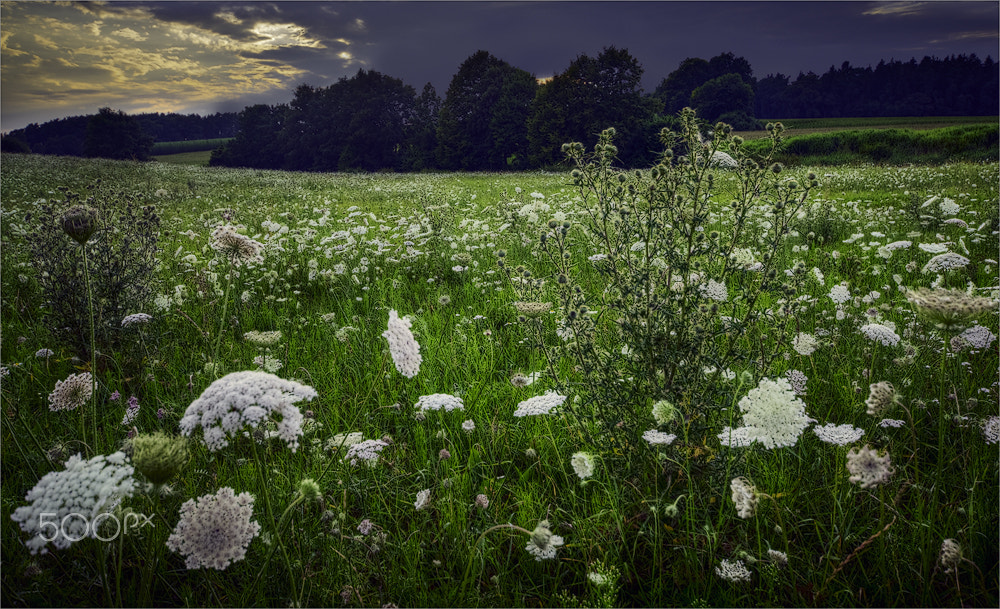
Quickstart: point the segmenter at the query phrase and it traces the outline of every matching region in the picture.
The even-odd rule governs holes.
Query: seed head
[[[82,245],[88,241],[97,228],[98,220],[98,213],[95,209],[85,206],[74,206],[62,214],[61,220],[63,231],[69,236]]]

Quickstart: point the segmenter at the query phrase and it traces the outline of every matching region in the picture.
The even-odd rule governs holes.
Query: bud
[[[783,168],[783,166],[779,163],[775,163],[771,166],[770,170],[774,173],[777,174],[781,172]]]
[[[321,490],[319,485],[313,478],[304,478],[299,482],[298,489],[299,494],[308,501],[317,500],[321,495]]]
[[[545,550],[548,546],[552,536],[552,532],[548,527],[549,524],[547,520],[541,520],[531,535],[531,540],[539,550]]]
[[[90,207],[82,206],[75,206],[63,213],[61,220],[63,229],[66,234],[82,245],[86,243],[97,228],[98,214],[97,210]]]
[[[155,486],[162,486],[178,473],[186,464],[188,460],[187,440],[183,437],[176,437],[168,435],[161,431],[150,434],[142,434],[132,439],[132,459],[136,469]]]

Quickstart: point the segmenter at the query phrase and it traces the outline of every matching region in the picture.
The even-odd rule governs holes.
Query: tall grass
[[[557,312],[541,316],[537,329],[518,319],[515,292],[495,262],[502,249],[507,267],[530,267],[538,301],[556,301],[557,269],[536,247],[550,220],[569,223],[570,267],[589,294],[604,289],[582,229],[585,199],[568,174],[309,175],[4,154],[0,179],[3,187],[0,360],[7,371],[1,387],[3,604],[8,605],[191,605],[606,606],[996,606],[998,599],[998,454],[982,425],[1000,413],[997,342],[986,348],[953,348],[948,334],[918,318],[902,290],[933,284],[997,296],[998,163],[813,168],[819,183],[774,252],[751,246],[758,260],[770,255],[780,277],[802,265],[806,279],[794,292],[766,302],[776,322],[818,339],[810,356],[766,333],[739,338],[766,344],[776,356],[766,371],[749,361],[716,381],[736,425],[742,413],[736,405],[763,377],[782,378],[795,369],[808,378],[802,399],[815,425],[848,424],[865,432],[860,441],[841,447],[821,442],[810,427],[792,448],[725,448],[715,439],[656,447],[639,440],[616,448],[590,445],[567,412],[514,419],[516,405],[580,374],[569,359],[549,359],[563,343]],[[126,376],[112,366],[98,371],[97,437],[82,443],[76,417],[47,410],[54,383],[85,366],[38,321],[43,303],[26,250],[39,199],[56,199],[59,186],[79,190],[97,178],[155,204],[164,226],[151,322],[135,337],[149,353],[140,372]],[[275,374],[315,388],[300,449],[239,436],[217,453],[192,437],[189,460],[164,494],[145,491],[123,501],[122,508],[153,517],[153,525],[104,543],[91,538],[41,556],[28,553],[25,535],[9,517],[39,479],[74,454],[107,455],[121,448],[130,431],[178,433],[180,416],[219,374],[253,368],[263,349],[243,338],[249,330],[281,330],[283,339],[265,354],[282,364]],[[185,569],[185,558],[165,547],[183,502],[224,488],[252,494],[261,534],[251,541],[245,558],[223,570]],[[265,245],[265,261],[230,274],[208,243],[214,228],[229,223]],[[414,379],[398,374],[383,335],[391,309],[410,318],[423,361]],[[867,443],[890,454],[895,471],[887,484],[866,490],[848,481],[847,452]],[[348,431],[388,442],[375,466],[352,466],[330,440]],[[737,179],[718,169],[706,224],[728,227]],[[870,383],[891,381],[903,398],[884,418],[903,422],[895,428],[864,412]],[[542,519],[564,542],[552,560],[537,560],[524,548]],[[738,516],[729,483],[741,475],[760,493],[756,511],[748,520]],[[465,410],[419,414],[413,405],[433,392],[461,397]],[[920,248],[953,250],[970,262],[944,274],[920,271],[934,254]],[[893,326],[901,341],[894,348],[870,341],[859,328],[875,320]],[[581,481],[569,461],[581,449],[597,456],[594,476]],[[750,581],[732,583],[715,574],[722,561],[744,561]],[[944,539],[957,539],[965,559],[949,570],[937,561]],[[749,206],[749,229],[755,237],[769,226],[770,210]],[[602,349],[622,353],[620,336],[605,326],[596,340]],[[132,425],[122,425],[126,397],[135,396],[142,407]],[[320,485],[321,498],[304,500],[299,483],[308,477]],[[850,299],[836,305],[830,290],[846,281]],[[632,416],[653,423],[649,403],[636,403]],[[979,320],[994,335],[999,326],[995,311]],[[427,489],[431,503],[416,510],[417,494]],[[788,301],[799,303],[792,317],[779,317]],[[661,430],[683,436],[683,419]],[[809,167],[783,173],[804,181]],[[768,549],[788,555],[784,567]],[[533,383],[510,382],[519,371]]]

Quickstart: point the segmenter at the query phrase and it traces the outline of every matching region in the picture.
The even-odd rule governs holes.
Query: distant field
[[[153,158],[157,161],[171,164],[186,165],[207,166],[213,150],[200,150],[202,151],[187,152],[168,154],[154,155]]]
[[[957,116],[953,117],[875,117],[796,119],[762,119],[762,122],[780,122],[786,127],[785,136],[791,136],[859,129],[904,129],[925,130],[972,124],[1000,124],[1000,117],[978,116]],[[737,132],[746,139],[756,139],[766,137],[767,133],[763,130]]]
[[[154,143],[152,151],[154,155],[160,155],[177,154],[189,152],[204,151],[210,151],[221,146],[233,138],[215,138],[210,139],[171,141],[158,142]]]

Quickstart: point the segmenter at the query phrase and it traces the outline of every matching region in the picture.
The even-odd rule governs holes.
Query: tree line
[[[24,152],[53,155],[146,159],[153,142],[210,139],[232,137],[236,135],[238,124],[236,112],[220,113],[204,116],[194,114],[160,113],[145,113],[130,115],[104,107],[97,114],[66,117],[41,124],[35,123],[3,135],[3,151]]]
[[[137,115],[143,131],[160,141],[234,136],[228,144],[212,153],[211,165],[313,171],[411,171],[432,170],[493,171],[551,167],[562,162],[561,144],[573,140],[591,146],[604,128],[615,127],[621,162],[627,166],[645,166],[655,159],[659,129],[674,125],[678,111],[690,105],[708,122],[725,121],[738,130],[760,129],[762,119],[887,116],[997,115],[1000,102],[999,65],[988,56],[984,62],[973,55],[881,62],[874,68],[856,68],[847,62],[822,74],[800,73],[795,80],[779,73],[757,80],[747,59],[726,52],[709,59],[687,58],[649,94],[639,87],[644,68],[626,49],[608,47],[595,57],[578,55],[563,72],[543,81],[481,49],[466,59],[453,76],[443,99],[428,82],[420,92],[392,76],[364,69],[327,87],[299,86],[288,103],[251,105],[237,114],[218,114],[198,120],[192,115]],[[10,137],[23,137],[33,152],[93,155],[94,149],[85,150],[87,124],[75,117],[11,133]],[[64,138],[78,142],[80,147],[70,152]],[[49,139],[36,137],[48,129]]]

